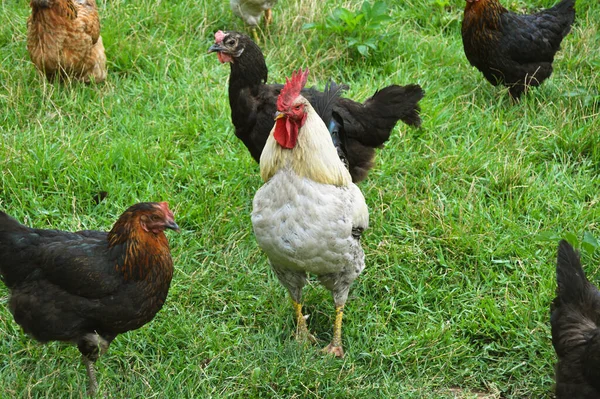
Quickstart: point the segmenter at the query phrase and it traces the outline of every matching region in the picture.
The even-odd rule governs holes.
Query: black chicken
[[[554,57],[563,39],[569,32],[575,16],[574,0],[563,0],[552,8],[530,15],[520,15],[509,11],[496,0],[467,0],[462,23],[462,36],[465,54],[470,63],[483,73],[486,79],[493,85],[503,84],[508,87],[511,98],[518,99],[528,86],[538,86],[551,75]]]
[[[418,84],[405,86],[391,85],[379,90],[362,104],[340,96],[344,87],[330,82],[324,93],[312,88],[302,90],[302,96],[308,99],[315,110],[328,127],[338,151],[349,165],[349,169],[354,183],[363,180],[372,166],[376,148],[380,147],[389,139],[391,132],[399,119],[410,125],[419,126],[421,122],[418,103],[425,93]],[[266,84],[268,72],[264,57],[260,49],[246,34],[230,31],[218,31],[215,35],[215,42],[208,51],[217,53],[220,62],[230,64],[229,97],[232,121],[235,127],[235,134],[245,144],[253,158],[258,162],[266,141],[274,124],[277,98],[283,86],[279,84]]]
[[[153,319],[164,304],[173,274],[173,263],[164,229],[179,229],[166,202],[158,203],[140,203],[132,206],[122,214],[109,233],[89,230],[74,233],[56,230],[45,230],[26,227],[0,211],[0,276],[10,292],[9,308],[16,322],[29,334],[39,341],[68,341],[77,345],[89,377],[89,393],[93,395],[97,388],[94,365],[100,354],[105,351],[118,334],[139,328]]]
[[[571,245],[564,240],[559,243],[556,272],[557,276],[557,295],[551,306],[551,318],[552,342],[558,357],[558,362],[556,366],[556,399],[600,399],[600,329],[598,325],[600,318],[600,293],[597,288],[588,281],[582,269],[579,258]]]

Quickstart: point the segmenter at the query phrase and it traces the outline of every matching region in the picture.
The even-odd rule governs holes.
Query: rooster
[[[379,90],[362,104],[340,96],[344,87],[330,83],[324,92],[320,92],[313,88],[303,90],[301,95],[308,100],[332,133],[336,132],[339,137],[338,147],[347,160],[353,181],[358,182],[364,179],[372,167],[376,148],[381,147],[389,138],[392,130],[399,119],[412,126],[421,126],[418,102],[425,94],[419,85],[398,86],[392,85]],[[277,109],[276,102],[282,88],[280,84],[266,84],[268,72],[264,57],[259,47],[246,35],[236,32],[228,32],[218,31],[215,35],[215,42],[208,51],[217,53],[220,63],[229,63],[231,68],[229,83],[229,99],[232,121],[235,127],[235,134],[245,145],[254,159],[259,161],[264,146],[273,125],[273,116]]]
[[[152,320],[165,302],[173,273],[173,263],[164,229],[180,230],[166,202],[158,203],[139,203],[126,210],[108,233],[88,230],[74,233],[56,230],[45,230],[26,227],[0,211],[0,276],[10,292],[9,308],[15,320],[25,332],[41,342],[54,341],[68,341],[77,345],[89,377],[88,394],[95,394],[97,387],[94,365],[100,354],[105,352],[118,334],[137,329]]]
[[[306,321],[302,313],[301,296],[307,277],[307,273],[315,274],[326,288],[332,292],[336,311],[332,342],[323,350],[338,357],[344,357],[341,334],[343,310],[351,284],[365,267],[364,254],[360,242],[361,233],[368,227],[368,210],[362,193],[352,181],[351,176],[338,156],[327,128],[310,103],[301,93],[309,71],[294,73],[281,90],[277,100],[276,121],[260,158],[260,174],[265,183],[257,192],[253,200],[252,223],[257,242],[268,256],[271,266],[280,282],[290,293],[297,319],[297,338],[302,341],[316,341],[308,331]]]
[[[98,83],[104,81],[107,75],[106,60],[104,48],[100,34],[99,16],[95,0],[31,0],[30,5],[33,12],[28,20],[27,49],[34,64],[50,80],[57,76],[61,78],[70,78],[87,82],[94,81]]]
[[[557,277],[557,295],[551,306],[551,318],[552,342],[558,357],[558,362],[556,368],[556,399],[600,399],[600,293],[597,288],[588,281],[584,273],[578,256],[570,244],[563,240],[559,245],[556,271]]]
[[[230,6],[233,13],[244,21],[251,29],[255,40],[258,41],[257,27],[260,22],[263,13],[264,13],[266,26],[272,22],[272,7],[274,7],[278,0],[230,0]]]
[[[529,86],[538,86],[551,75],[554,57],[563,39],[569,32],[575,16],[574,0],[563,0],[552,8],[530,15],[519,15],[507,10],[496,0],[467,0],[462,25],[462,37],[465,54],[471,65],[476,67],[492,85],[502,84],[508,87],[511,97],[516,101]]]

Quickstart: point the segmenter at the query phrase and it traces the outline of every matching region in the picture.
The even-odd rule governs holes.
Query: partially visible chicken
[[[101,36],[99,18],[95,0],[30,0],[32,12],[28,22],[27,49],[34,64],[50,81],[55,77],[75,79],[85,82],[93,81],[97,83],[104,81],[107,75],[106,58]]]
[[[257,27],[260,22],[262,14],[264,13],[266,26],[272,22],[272,7],[274,7],[278,0],[230,0],[230,6],[234,14],[243,20],[248,25],[249,25],[253,33],[255,40],[258,41]]]
[[[312,88],[302,90],[302,95],[309,101],[331,132],[337,132],[344,146],[343,150],[354,182],[358,182],[366,178],[368,171],[372,168],[376,148],[382,147],[389,137],[398,120],[403,120],[407,125],[417,126],[421,124],[418,102],[425,94],[419,85],[404,86],[391,85],[377,91],[362,104],[340,96],[344,87],[329,83],[324,93]],[[273,124],[273,116],[277,110],[276,101],[283,86],[279,84],[266,84],[268,72],[264,57],[259,47],[246,35],[236,32],[228,32],[218,31],[215,35],[215,44],[209,48],[208,52],[216,52],[220,63],[230,63],[231,71],[229,82],[229,99],[232,121],[235,127],[235,134],[245,144],[253,158],[258,161]]]
[[[538,86],[551,75],[555,53],[559,50],[561,42],[568,33],[575,17],[574,0],[563,0],[552,8],[530,15],[521,15],[508,11],[496,0],[467,0],[462,23],[462,36],[465,54],[470,63],[483,73],[486,79],[493,85],[501,84],[509,87],[509,93],[513,99],[517,99],[530,86]]]
[[[551,316],[552,342],[558,357],[558,362],[556,366],[556,399],[596,399],[600,397],[600,293],[597,288],[588,281],[581,266],[579,257],[570,244],[563,240],[559,245],[556,271],[557,277],[557,295],[551,306]]]
[[[265,183],[257,192],[253,202],[252,223],[258,244],[265,252],[278,279],[288,290],[292,298],[297,320],[297,339],[316,341],[308,331],[305,318],[302,313],[301,297],[308,273],[315,274],[326,288],[332,292],[336,310],[332,342],[323,350],[343,358],[341,331],[343,310],[351,284],[365,267],[364,254],[360,242],[361,233],[368,227],[368,210],[362,193],[352,181],[349,173],[338,156],[326,126],[316,113],[308,100],[300,94],[308,74],[308,70],[293,74],[291,79],[287,81],[278,98],[276,123],[268,139],[260,160],[260,174]]]
[[[78,346],[89,377],[88,392],[93,395],[97,388],[94,365],[100,354],[107,350],[111,342],[118,334],[139,328],[153,319],[165,302],[173,273],[173,263],[164,229],[179,229],[166,202],[158,203],[140,203],[132,206],[122,214],[109,233],[87,230],[74,233],[56,230],[45,230],[26,227],[0,211],[0,276],[10,292],[9,308],[16,322],[29,334],[39,341],[70,341]]]

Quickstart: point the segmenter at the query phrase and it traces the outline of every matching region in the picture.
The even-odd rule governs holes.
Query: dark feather
[[[465,54],[470,63],[482,72],[486,79],[495,86],[501,84],[508,87],[512,97],[516,99],[530,86],[538,86],[551,75],[554,57],[563,39],[568,33],[575,17],[574,0],[563,0],[552,8],[529,15],[521,15],[508,11],[496,0],[479,0],[479,1],[467,3],[462,24],[462,37]]]
[[[559,245],[556,270],[557,280],[557,293],[551,307],[552,314],[551,318],[552,342],[558,357],[558,362],[556,366],[556,399],[591,399],[600,397],[600,329],[598,325],[600,321],[600,293],[597,288],[588,281],[582,269],[579,257],[570,244],[563,240]]]

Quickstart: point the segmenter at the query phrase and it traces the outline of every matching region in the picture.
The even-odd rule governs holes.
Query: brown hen
[[[57,76],[61,78],[67,78],[89,82],[93,80],[97,83],[104,81],[107,75],[106,58],[101,36],[99,18],[97,7],[95,0],[31,0],[30,5],[33,12],[28,20],[27,48],[33,63],[50,80]]]

